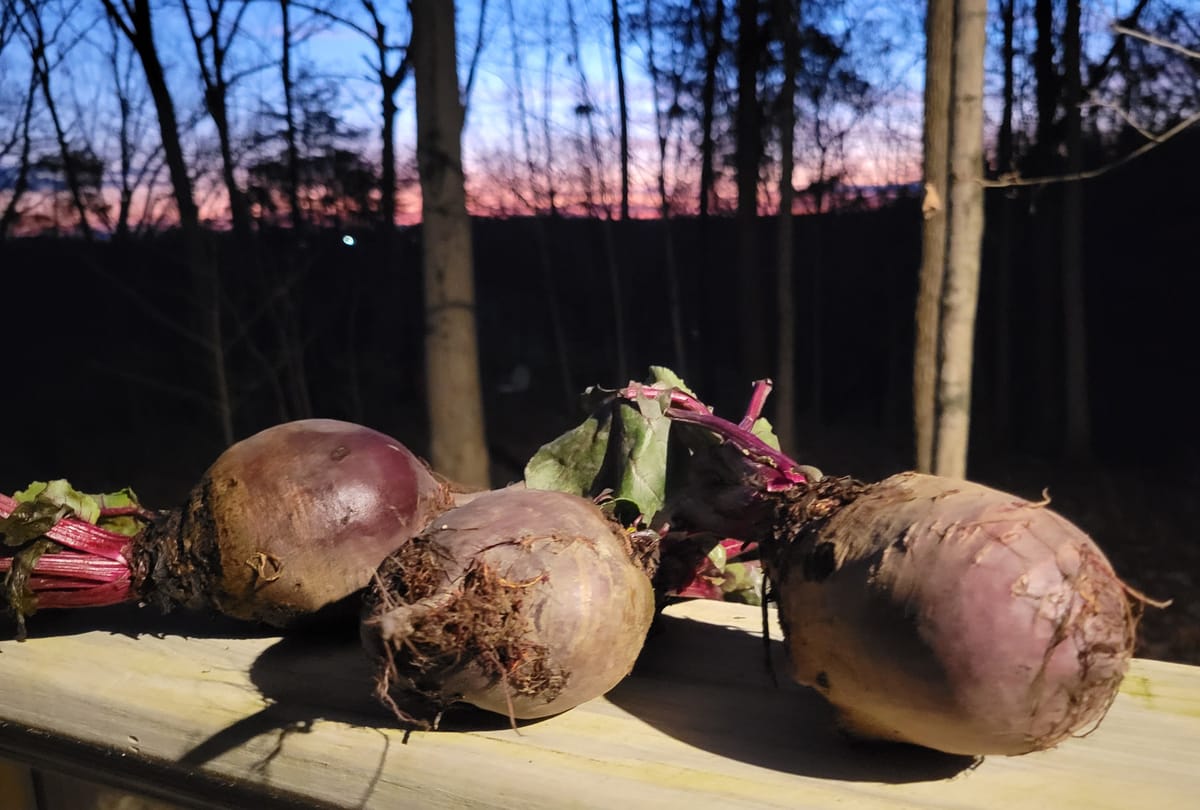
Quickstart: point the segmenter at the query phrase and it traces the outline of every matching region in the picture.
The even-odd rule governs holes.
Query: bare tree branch
[[[475,41],[469,66],[467,79],[462,94],[462,102],[465,109],[469,112],[469,102],[477,73],[477,69],[484,44],[487,4],[487,0],[480,0],[479,14]]]
[[[1111,28],[1115,33],[1144,41],[1151,44],[1182,54],[1190,59],[1200,59],[1200,51],[1194,50],[1173,42],[1139,30],[1127,27],[1116,22]]]
[[[982,180],[981,185],[986,188],[1007,188],[1045,185],[1094,179],[1110,172],[1132,161],[1180,134],[1200,121],[1200,111],[1181,121],[1163,133],[1156,135],[1148,135],[1152,139],[1140,147],[1116,160],[1097,168],[1080,172],[1040,177],[1025,178],[1017,176],[1003,176],[994,180]]]

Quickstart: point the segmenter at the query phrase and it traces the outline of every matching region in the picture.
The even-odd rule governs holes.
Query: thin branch
[[[480,0],[478,24],[474,46],[462,98],[462,103],[465,108],[469,107],[469,101],[477,73],[477,69],[484,44],[484,37],[486,18],[487,0]]]
[[[1080,106],[1110,110],[1121,119],[1132,129],[1148,141],[1154,141],[1159,137],[1135,120],[1132,114],[1118,104],[1102,100],[1093,99]]]
[[[1200,51],[1190,49],[1177,43],[1160,38],[1154,35],[1118,24],[1113,24],[1112,29],[1115,33],[1142,40],[1148,43],[1182,54],[1191,59],[1200,59]]]
[[[1045,185],[1094,179],[1122,166],[1156,148],[1200,121],[1200,111],[1183,120],[1162,134],[1153,137],[1147,143],[1118,159],[1095,169],[1075,173],[1042,177],[1026,178],[1009,176],[993,180],[984,180],[980,182],[984,188],[1006,188]]]
[[[124,16],[117,9],[112,0],[102,0],[102,3],[109,17],[122,31],[131,43],[137,43],[139,38],[139,34],[132,22],[128,22]],[[133,11],[126,0],[122,5],[132,20]]]
[[[1124,40],[1119,36],[1115,36],[1109,50],[1101,61],[1092,66],[1089,70],[1088,82],[1084,90],[1085,94],[1089,95],[1096,91],[1099,87],[1109,76],[1109,67],[1116,56],[1124,51]],[[1115,22],[1113,26],[1134,26],[1150,0],[1139,0],[1137,5],[1124,18]]]
[[[300,2],[292,2],[291,5],[300,10],[307,11],[315,17],[320,17],[344,26],[371,40],[375,39],[375,33],[369,30],[351,19],[335,14],[327,9],[310,3]]]

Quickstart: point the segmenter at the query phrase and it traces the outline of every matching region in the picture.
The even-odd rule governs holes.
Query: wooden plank
[[[39,787],[38,791],[39,801],[35,810],[179,810],[178,805],[146,797],[124,790],[103,785],[51,771],[37,771],[34,775]]]
[[[8,810],[38,810],[34,793],[31,770],[27,766],[0,758],[0,806]]]
[[[978,762],[917,749],[856,747],[836,736],[827,709],[815,694],[785,681],[774,687],[764,664],[757,608],[695,601],[669,608],[636,672],[605,698],[513,732],[504,719],[467,710],[447,717],[448,730],[404,736],[370,698],[370,671],[354,640],[164,634],[159,637],[55,625],[56,635],[0,644],[0,747],[4,755],[191,806],[320,807],[606,807],[616,806],[922,808],[1190,808],[1200,790],[1200,668],[1137,660],[1120,696],[1099,731],[1044,753]],[[778,643],[773,653],[776,670],[783,664]]]

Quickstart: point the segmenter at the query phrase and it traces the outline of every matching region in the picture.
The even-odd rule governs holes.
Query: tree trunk
[[[180,220],[180,228],[189,243],[199,235],[199,214],[194,200],[191,181],[179,136],[179,129],[172,98],[166,82],[163,68],[157,54],[150,25],[149,0],[136,0],[133,19],[136,37],[132,41],[142,63],[158,120],[163,152]],[[105,0],[105,5],[111,9],[110,14],[116,15],[116,9],[111,6],[111,0]]]
[[[226,97],[227,89],[223,79],[218,77],[217,82],[206,91],[209,111],[218,135],[219,148],[222,164],[222,176],[229,198],[232,229],[239,242],[244,242],[249,239],[251,230],[249,209],[247,201],[236,180],[232,143],[228,122]]]
[[[464,112],[460,99],[456,67],[454,3],[443,0],[412,0],[414,73],[416,82],[417,156],[422,193],[426,335],[425,359],[432,464],[439,472],[466,485],[485,487],[489,484],[476,330],[471,233],[466,207],[461,154],[461,134]]]
[[[1063,187],[1062,238],[1062,260],[1064,351],[1065,450],[1070,457],[1080,461],[1089,455],[1091,434],[1088,386],[1083,256],[1083,191],[1080,181],[1070,181]],[[1066,170],[1067,174],[1078,174],[1082,169],[1081,93],[1080,0],[1067,0],[1063,55]]]
[[[1035,446],[1054,447],[1061,441],[1061,418],[1063,403],[1061,268],[1061,219],[1060,187],[1050,186],[1031,190],[1036,205],[1030,205],[1029,225],[1031,236],[1033,319],[1034,338],[1032,342],[1038,349],[1029,360],[1035,382],[1028,394],[1038,403],[1036,410],[1030,415]],[[1036,39],[1033,61],[1036,109],[1035,135],[1026,169],[1032,176],[1050,176],[1063,170],[1058,155],[1059,140],[1056,117],[1062,84],[1054,62],[1055,47],[1054,4],[1051,0],[1036,0],[1034,8]]]
[[[51,92],[48,66],[42,58],[37,61],[43,66],[39,69],[41,90],[52,122],[63,170],[63,174],[79,221],[80,232],[87,242],[91,242],[93,238],[92,230],[87,217],[87,207],[83,199],[78,173],[75,164],[75,157],[72,153]]]
[[[396,218],[396,194],[397,178],[395,148],[395,120],[398,110],[395,94],[400,82],[390,83],[385,73],[381,71],[382,112],[381,197],[381,220],[385,234],[390,235],[395,230]],[[384,51],[380,51],[380,58],[384,58]]]
[[[758,70],[761,54],[758,30],[758,0],[738,0],[737,6],[739,23],[737,46],[738,96],[735,127],[737,136],[736,161],[738,199],[736,217],[738,256],[737,262],[738,330],[740,339],[739,373],[754,379],[765,377],[770,368],[766,350],[766,323],[762,304],[757,225],[757,192],[762,144],[761,119],[757,92]]]
[[[629,148],[628,115],[622,52],[621,18],[618,0],[611,0],[611,20],[619,107],[620,159],[621,194],[620,201],[620,216],[623,221],[629,219]]]
[[[122,5],[131,11],[127,21],[111,0],[102,0],[106,11],[130,41],[139,55],[158,118],[162,147],[178,212],[186,259],[193,284],[195,302],[207,342],[214,389],[214,399],[224,444],[232,444],[234,437],[232,400],[227,377],[221,319],[219,275],[216,267],[207,256],[190,178],[182,148],[174,105],[155,46],[149,0],[133,0]]]
[[[572,46],[573,62],[578,72],[581,95],[580,104],[589,111],[582,116],[586,122],[591,163],[590,170],[586,167],[586,159],[581,153],[579,163],[589,172],[585,192],[588,212],[594,220],[598,218],[612,310],[612,332],[614,339],[615,369],[614,378],[622,380],[629,379],[628,346],[629,342],[625,322],[625,301],[622,289],[621,267],[616,255],[616,242],[613,234],[612,213],[608,200],[607,185],[604,179],[604,162],[585,70],[573,0],[568,0],[567,5],[569,34]],[[599,178],[599,196],[604,211],[599,210],[591,181]]]
[[[1054,150],[1054,123],[1059,94],[1059,82],[1054,63],[1053,0],[1036,0],[1034,10],[1036,30],[1036,40],[1033,61],[1035,79],[1036,125],[1034,151],[1034,164],[1030,171],[1039,174],[1049,174],[1052,169],[1052,157]]]
[[[545,174],[549,216],[553,219],[557,214],[557,206],[555,172],[554,147],[555,140],[552,136],[551,115],[542,115],[542,147],[545,157]],[[552,60],[544,58],[542,76],[542,100],[543,110],[549,110],[554,96],[554,69]],[[543,40],[547,53],[549,53],[556,34],[551,18],[551,6],[546,4],[543,14],[544,35]]]
[[[531,225],[533,229],[548,317],[562,389],[564,413],[571,413],[578,397],[578,392],[574,385],[563,315],[558,293],[547,225],[543,218],[542,197],[537,186],[538,173],[524,90],[524,67],[518,36],[518,27],[513,0],[508,0],[507,5],[511,64],[514,78],[516,103],[530,203]],[[552,185],[546,192],[547,207],[552,216],[555,208]],[[549,85],[544,83],[543,103],[547,109],[550,103]],[[546,180],[550,183],[550,157],[547,153]],[[551,143],[549,130],[545,134],[545,147]],[[543,116],[543,126],[549,127],[549,116]],[[549,70],[549,59],[543,70]],[[545,72],[542,80],[548,80]]]
[[[949,151],[949,201],[945,276],[940,317],[940,354],[933,473],[950,477],[965,478],[967,467],[975,318],[976,314],[984,216],[982,187],[983,147],[983,87],[987,8],[986,0],[956,0],[954,20],[954,44]]]
[[[782,27],[783,73],[780,95],[780,166],[777,261],[777,311],[778,323],[774,426],[782,449],[787,453],[795,453],[796,374],[793,245],[793,218],[794,184],[795,95],[798,54],[798,32],[799,16],[796,0],[776,0],[778,20]]]
[[[117,90],[120,115],[119,133],[120,153],[119,163],[120,167],[120,182],[118,215],[113,239],[123,241],[129,238],[129,219],[132,205],[133,187],[131,183],[133,146],[130,136],[130,101],[123,88]]]
[[[950,127],[949,121],[953,64],[954,0],[929,0],[926,21],[926,75],[924,95],[924,189],[922,243],[922,256],[916,312],[916,336],[913,371],[913,401],[916,467],[919,472],[933,471],[935,438],[940,306],[945,269],[948,186],[948,150]]]
[[[205,106],[216,128],[222,165],[222,177],[226,188],[233,231],[239,242],[244,244],[250,236],[250,220],[248,203],[236,181],[232,142],[228,122],[227,104],[228,86],[224,69],[229,40],[221,41],[223,2],[214,6],[210,1],[208,5],[208,30],[202,33],[196,23],[189,3],[183,2],[182,7],[196,55],[204,91]],[[211,67],[205,52],[206,41],[210,47]],[[235,34],[229,33],[230,41]],[[237,30],[235,21],[233,31]]]
[[[396,94],[406,79],[410,65],[409,54],[405,53],[394,71],[388,70],[388,56],[392,48],[388,45],[386,25],[380,16],[373,0],[363,0],[362,4],[371,19],[377,60],[376,71],[381,93],[381,140],[382,144],[380,190],[381,199],[380,218],[383,231],[390,249],[392,236],[395,232],[397,179],[395,148],[395,121],[398,111]]]
[[[91,242],[93,237],[75,163],[57,108],[51,89],[50,65],[46,56],[47,43],[38,5],[30,2],[25,9],[33,30],[28,32],[31,61],[37,72],[39,85],[51,120],[62,165],[63,175],[79,220],[80,231],[86,241]]]
[[[1015,63],[1016,54],[1015,43],[1015,0],[1002,0],[1000,7],[1002,30],[1002,109],[997,140],[997,172],[1003,176],[1013,171],[1014,145]]]
[[[1011,373],[1011,281],[1015,211],[1012,196],[1001,191],[997,203],[999,218],[995,230],[993,312],[995,327],[991,405],[992,417],[990,434],[993,446],[1000,449],[1007,446],[1011,431],[1012,392]],[[1000,9],[1002,28],[1002,108],[997,140],[996,172],[1001,177],[1015,173],[1014,118],[1016,90],[1015,85],[1015,0],[1003,0]]]
[[[31,65],[30,77],[22,115],[22,143],[17,172],[11,191],[10,197],[0,218],[0,240],[6,239],[10,229],[19,217],[19,202],[28,188],[30,164],[31,140],[30,130],[33,114],[33,101],[36,93],[38,70],[36,65]]]
[[[303,230],[304,220],[299,198],[300,177],[296,122],[295,118],[294,85],[291,62],[291,39],[290,0],[280,0],[282,30],[281,35],[282,48],[281,57],[281,78],[285,109],[285,139],[287,174],[287,191],[289,202],[291,226],[294,233],[298,234]]]
[[[672,340],[674,352],[673,367],[681,376],[687,373],[685,332],[683,321],[683,306],[671,219],[671,208],[666,185],[666,168],[670,121],[668,112],[663,109],[659,91],[659,76],[656,59],[654,39],[655,30],[652,0],[645,0],[645,24],[648,30],[646,51],[650,75],[658,150],[657,181],[659,200],[660,223],[663,230],[664,252],[664,272],[667,282],[668,308],[670,313]],[[680,89],[677,82],[672,107],[678,103]]]
[[[706,220],[709,214],[715,179],[714,172],[714,161],[715,143],[713,133],[715,113],[716,74],[724,41],[723,35],[725,0],[716,0],[714,14],[706,26],[702,15],[701,24],[704,30],[705,54],[704,76],[701,93],[702,114],[701,129],[701,161],[699,185],[699,216],[702,222]],[[703,0],[699,0],[701,7]]]

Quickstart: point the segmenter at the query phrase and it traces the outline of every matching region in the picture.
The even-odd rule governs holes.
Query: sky
[[[470,203],[477,214],[517,213],[548,206],[549,178],[553,178],[559,204],[583,212],[614,203],[618,179],[616,86],[609,0],[463,0],[458,4],[459,72],[464,83],[478,43],[476,77],[468,101],[463,150]],[[851,187],[910,183],[919,177],[923,36],[919,1],[845,0],[824,3],[823,26],[854,54],[854,67],[871,87],[868,108],[827,107],[818,134],[813,117],[801,111],[795,184],[801,190],[819,175],[820,152],[812,147],[819,134],[828,141],[833,130],[840,150],[831,155]],[[55,94],[69,139],[88,144],[107,160],[110,177],[117,167],[116,105],[111,55],[116,41],[97,0],[46,0],[46,24],[59,34],[51,48]],[[371,44],[358,30],[307,10],[303,1],[293,9],[296,70],[333,88],[335,109],[342,125],[375,133],[379,127],[379,91],[370,77]],[[656,215],[657,133],[649,68],[651,43],[637,19],[649,10],[659,24],[653,44],[659,70],[669,69],[679,42],[660,22],[670,3],[621,2],[625,13],[624,62],[630,107],[631,177],[634,216]],[[280,105],[278,59],[281,25],[276,2],[251,2],[228,54],[229,73],[237,76],[229,99],[233,129],[242,135],[276,126],[273,113]],[[156,6],[156,37],[191,154],[213,152],[213,127],[204,115],[196,59],[178,1]],[[672,121],[665,175],[674,206],[682,213],[694,209],[698,150],[694,131]],[[400,217],[413,222],[420,213],[413,164],[415,129],[412,79],[398,94],[397,151],[401,172]],[[28,74],[28,55],[19,37],[12,37],[0,56],[0,139],[14,133]],[[156,141],[144,80],[126,45],[119,47],[118,68],[145,112],[135,123],[148,155]],[[1134,0],[1103,0],[1085,5],[1090,47],[1107,48],[1106,25]],[[204,209],[216,218],[224,205],[219,174],[210,169],[199,176],[197,188]],[[408,41],[408,16],[401,3],[380,3],[381,14],[396,44]],[[327,9],[363,27],[369,25],[358,1],[325,0]],[[777,180],[768,161],[760,204],[764,213],[773,209]],[[153,195],[142,195],[148,211],[166,212],[161,168]],[[50,123],[43,112],[37,118],[42,151],[53,151]],[[353,145],[371,159],[379,157],[378,135]],[[594,112],[589,118],[575,114],[585,91]],[[0,178],[16,159],[13,151],[0,160]],[[579,60],[572,34],[568,11],[574,11]],[[988,80],[994,98],[998,72],[992,69]],[[728,181],[718,189],[732,202]]]

